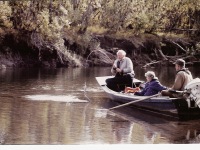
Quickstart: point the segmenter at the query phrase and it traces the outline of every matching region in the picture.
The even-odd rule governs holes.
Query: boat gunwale
[[[118,92],[112,90],[108,88],[105,82],[105,81],[107,78],[111,78],[115,76],[103,76],[101,77],[96,77],[96,79],[99,84],[104,91],[108,94],[112,96],[114,96],[120,98],[127,99],[127,101],[132,101],[145,98],[147,98],[150,96],[142,96],[134,95],[134,93],[130,93]],[[163,103],[172,103],[173,100],[177,100],[179,98],[171,98],[167,96],[158,96],[160,97],[156,97],[145,100],[142,102],[146,102]],[[134,78],[135,82],[141,82],[139,81],[143,82],[142,81]]]

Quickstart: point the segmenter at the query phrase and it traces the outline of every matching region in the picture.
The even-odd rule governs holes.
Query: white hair
[[[157,77],[156,77],[154,72],[152,71],[148,71],[145,73],[145,77],[147,77],[148,76],[153,78],[151,79],[157,79]]]
[[[117,55],[120,53],[125,56],[126,54],[127,53],[123,50],[118,50]]]

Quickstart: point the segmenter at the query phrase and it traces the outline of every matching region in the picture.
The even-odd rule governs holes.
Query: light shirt
[[[114,64],[116,67],[119,60],[120,62],[119,68],[123,71],[124,75],[125,74],[129,73],[134,74],[133,65],[133,64],[130,58],[126,57],[125,57],[121,60],[117,59],[114,61]],[[111,69],[111,73],[114,74],[116,74],[116,70],[113,69],[113,66]]]

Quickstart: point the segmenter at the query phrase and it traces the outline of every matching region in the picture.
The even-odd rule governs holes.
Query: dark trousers
[[[125,89],[125,87],[132,87],[132,77],[129,75],[124,75],[120,76],[115,76],[114,78],[110,78],[106,79],[107,87],[112,90],[115,91],[119,92]]]

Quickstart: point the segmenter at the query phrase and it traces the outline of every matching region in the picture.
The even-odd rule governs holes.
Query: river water
[[[64,145],[75,144],[81,145],[90,144],[150,144],[154,143],[158,144],[193,143],[200,143],[200,120],[185,121],[171,120],[167,118],[163,118],[127,107],[125,107],[111,111],[107,111],[107,109],[116,105],[108,99],[107,95],[102,90],[94,78],[100,76],[110,75],[110,67],[95,67],[93,68],[38,69],[14,69],[0,70],[0,143],[8,145],[19,144],[29,144],[33,145],[56,144]],[[148,69],[135,68],[136,77],[142,80],[145,80],[144,74],[147,70],[151,70],[155,71],[162,84],[170,87],[173,83],[175,72],[175,67],[152,68]],[[199,70],[195,68],[190,68],[195,78],[200,76]]]

